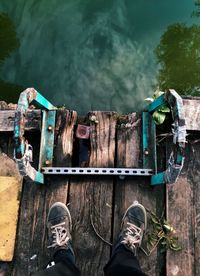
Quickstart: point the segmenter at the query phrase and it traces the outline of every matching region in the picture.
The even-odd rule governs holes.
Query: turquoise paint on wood
[[[41,135],[40,150],[39,165],[39,169],[40,171],[42,167],[48,166],[52,166],[53,159],[54,141],[55,120],[56,116],[56,111],[43,111],[42,130]]]

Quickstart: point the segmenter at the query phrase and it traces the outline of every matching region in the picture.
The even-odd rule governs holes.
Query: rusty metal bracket
[[[45,98],[38,92],[32,88],[28,88],[21,93],[18,102],[17,108],[15,113],[14,128],[14,157],[16,161],[18,168],[20,172],[27,180],[32,181],[43,184],[44,182],[44,177],[42,173],[31,166],[32,158],[32,148],[25,139],[24,135],[25,127],[25,118],[28,108],[31,103],[36,105],[41,108],[41,107],[46,110],[53,110],[57,109]],[[43,113],[43,120],[46,120],[46,117],[50,119],[47,120],[48,124],[51,124],[51,119],[53,127],[55,123],[55,113],[53,116],[52,112],[56,112],[54,111],[50,111],[51,112],[48,116],[48,111],[44,115]],[[52,135],[49,136],[44,134],[46,130],[42,130],[41,148],[44,148],[44,143],[49,142],[49,140],[52,141]],[[42,150],[41,154],[45,157],[45,154]],[[44,157],[40,157],[40,161],[41,163]],[[53,153],[53,146],[51,142],[52,150]],[[44,124],[42,127],[46,126]],[[48,153],[46,155],[48,158]],[[51,153],[50,156],[51,159]]]
[[[157,173],[151,177],[151,185],[165,184],[172,184],[176,182],[179,176],[183,166],[184,162],[184,157],[186,138],[186,128],[184,115],[183,108],[183,103],[182,99],[174,89],[170,89],[150,104],[147,111],[151,114],[162,106],[168,104],[171,110],[173,122],[172,124],[173,142],[174,146],[173,150],[170,155],[170,157],[168,161],[168,165],[167,170],[163,172]]]

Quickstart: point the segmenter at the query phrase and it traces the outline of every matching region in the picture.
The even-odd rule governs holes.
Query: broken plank
[[[86,176],[81,178],[75,177],[71,178],[69,197],[70,209],[74,226],[73,227],[73,241],[78,267],[81,269],[82,275],[103,275],[103,268],[108,261],[110,256],[110,247],[97,236],[93,228],[94,226],[97,231],[105,240],[110,242],[111,237],[113,184],[113,179],[109,177],[88,177]],[[116,119],[116,114],[112,112],[94,112],[89,114],[89,117],[95,116],[97,123],[91,122],[90,127],[90,148],[89,167],[114,167],[115,147]]]
[[[75,111],[71,111],[65,110],[66,111],[58,110],[56,116],[55,137],[55,142],[56,146],[54,154],[54,166],[62,166],[60,167],[67,166],[71,166],[73,149],[74,133],[74,127],[76,123],[77,119],[77,114]]]
[[[125,211],[135,200],[142,204],[151,211],[158,212],[164,207],[163,192],[163,187],[158,187],[152,188],[150,185],[150,178],[146,177],[132,177],[122,180],[118,179],[115,186],[115,195],[114,200],[115,204],[114,209],[114,221],[113,232],[114,236],[113,239],[115,244],[120,231],[121,220]],[[141,138],[141,115],[134,113],[119,118],[117,130],[117,167],[141,167],[142,160],[140,160],[141,154],[140,150]],[[143,271],[149,275],[158,275],[161,273],[162,269],[160,261],[157,256],[157,252],[156,249],[148,258],[144,253],[140,251],[138,258]],[[150,227],[148,224],[148,230]]]
[[[15,275],[29,275],[43,268],[49,260],[51,253],[47,246],[48,242],[46,232],[46,218],[51,205],[57,201],[67,204],[68,186],[68,178],[56,177],[46,178],[44,185],[37,185],[33,183],[24,183],[22,202],[21,207],[19,227],[17,241],[17,245],[15,253],[15,257],[13,273]],[[55,130],[56,128],[55,149],[54,154],[57,158],[54,163],[55,167],[59,162],[59,166],[71,166],[71,159],[73,147],[73,136],[74,126],[76,122],[77,114],[75,111],[62,110],[57,112],[56,125]],[[35,152],[39,151],[39,143],[37,139],[30,140],[31,146],[32,144]],[[67,141],[67,147],[65,141]]]
[[[25,130],[27,131],[31,131],[40,130],[41,128],[41,110],[28,110],[26,115],[25,124]],[[14,130],[14,125],[15,111],[13,110],[0,110],[0,132],[9,132]]]

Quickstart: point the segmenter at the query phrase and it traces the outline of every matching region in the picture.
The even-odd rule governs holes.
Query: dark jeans
[[[138,261],[136,257],[128,250],[121,244],[113,253],[109,261],[104,268],[105,276],[117,276],[123,275],[130,276],[128,275],[134,276],[132,275],[139,276],[146,276],[146,274],[142,272]],[[79,269],[76,267],[74,257],[70,249],[66,250],[61,250],[56,253],[53,258],[55,265],[34,275],[37,276],[46,276],[44,275],[53,276],[74,276],[81,275]]]

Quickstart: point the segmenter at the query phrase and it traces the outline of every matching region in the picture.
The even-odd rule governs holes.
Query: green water
[[[178,21],[189,22],[191,12],[193,8],[193,1],[183,0],[184,1],[173,0],[108,0],[104,1],[96,0],[56,0],[18,0],[12,1],[0,0],[0,12],[6,12],[14,23],[20,44],[19,48],[14,51],[1,67],[1,79],[8,82],[19,85],[16,91],[20,91],[21,87],[34,87],[56,105],[65,104],[67,108],[76,110],[82,114],[90,110],[115,110],[121,112],[128,112],[141,109],[144,105],[143,99],[152,94],[157,83],[156,79],[159,67],[154,56],[153,50],[159,42],[159,38],[168,25]],[[0,99],[8,100],[17,98],[14,87],[7,89],[5,85],[0,92]]]

